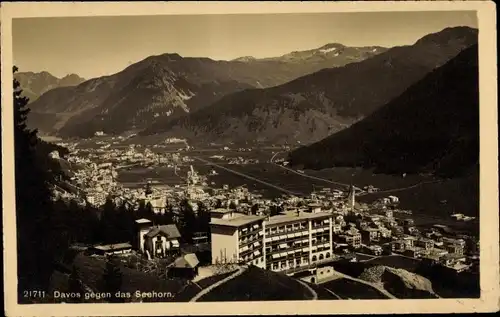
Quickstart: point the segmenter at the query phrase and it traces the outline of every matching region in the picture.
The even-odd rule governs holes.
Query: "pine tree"
[[[116,227],[117,217],[117,212],[116,207],[112,200],[108,197],[102,209],[102,213],[101,224],[103,232],[104,239],[104,243],[114,243],[119,241],[117,239],[118,231]]]
[[[17,238],[18,244],[18,289],[21,302],[23,290],[35,289],[46,290],[53,270],[53,263],[58,252],[65,249],[64,241],[57,237],[58,232],[53,227],[51,216],[51,191],[49,185],[54,180],[48,172],[44,170],[38,159],[37,152],[37,131],[28,129],[26,122],[30,110],[27,106],[29,99],[23,96],[19,83],[15,78],[13,82],[14,116],[15,173]],[[13,66],[13,72],[17,72],[17,67]]]
[[[146,204],[144,200],[140,200],[139,203],[137,211],[137,218],[140,219],[140,218],[144,218],[148,219],[147,217]]]
[[[105,270],[101,280],[102,290],[103,292],[110,293],[111,297],[110,302],[116,303],[123,302],[120,298],[114,295],[121,290],[122,284],[122,280],[123,276],[121,271],[117,263],[117,259],[112,256],[108,257]]]
[[[200,202],[198,205],[197,224],[197,231],[204,232],[206,233],[210,231],[209,230],[210,225],[209,225],[211,217],[210,218],[210,213],[204,204]]]
[[[252,204],[251,211],[251,212],[253,215],[257,214],[257,213],[259,209],[259,205],[258,204],[254,204],[253,206]]]

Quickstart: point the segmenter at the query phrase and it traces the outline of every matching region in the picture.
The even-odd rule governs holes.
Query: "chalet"
[[[182,278],[191,279],[195,277],[198,273],[198,266],[200,262],[197,257],[194,253],[189,253],[177,258],[168,268],[167,276],[171,278],[177,277],[178,278]]]
[[[149,254],[153,257],[161,257],[161,258],[180,254],[180,250],[179,239],[181,236],[175,224],[171,224],[169,225],[165,225],[153,227],[146,234],[144,239],[145,241],[145,249],[149,251]]]
[[[181,236],[175,224],[163,225],[151,225],[151,221],[144,219],[140,219],[135,222],[138,226],[138,249],[142,252],[148,255],[148,258],[158,257],[163,258],[169,256],[175,256],[180,254],[180,244],[179,240]]]

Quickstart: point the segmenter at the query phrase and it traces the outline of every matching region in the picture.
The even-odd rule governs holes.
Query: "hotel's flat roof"
[[[234,213],[232,218],[228,219],[212,219],[210,223],[212,225],[218,225],[225,226],[238,227],[242,226],[261,220],[265,218],[265,216],[247,215],[238,213]]]
[[[297,221],[304,220],[319,218],[323,218],[325,217],[332,216],[332,214],[328,212],[310,213],[304,212],[300,212],[297,216],[297,213],[292,211],[290,212],[285,213],[287,214],[282,214],[271,217],[266,223],[266,224],[271,225],[277,224]]]
[[[219,213],[223,214],[232,212],[233,210],[226,208],[216,208],[218,209],[214,209],[209,212],[214,213]]]

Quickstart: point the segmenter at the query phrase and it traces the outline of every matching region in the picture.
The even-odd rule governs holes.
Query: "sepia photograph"
[[[156,315],[168,310],[176,315],[191,314],[317,313],[382,312],[442,312],[445,306],[474,311],[498,311],[498,192],[495,6],[487,1],[381,3],[372,1],[351,3],[268,3],[221,3],[158,3],[2,4],[2,148],[5,287],[6,305],[19,315],[24,308],[27,315],[89,314]],[[422,310],[404,300],[421,300]]]

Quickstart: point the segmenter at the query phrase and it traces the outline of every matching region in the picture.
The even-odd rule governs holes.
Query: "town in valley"
[[[177,279],[196,285],[197,281],[254,266],[261,269],[277,272],[299,280],[328,287],[328,283],[345,279],[376,291],[381,287],[369,280],[360,282],[348,276],[349,267],[365,263],[380,268],[385,265],[390,269],[399,269],[400,278],[412,279],[415,274],[403,268],[422,266],[457,277],[479,271],[479,244],[476,218],[458,213],[435,217],[402,208],[397,188],[392,191],[369,184],[363,186],[354,184],[352,175],[350,182],[342,183],[329,178],[309,175],[307,171],[290,168],[281,153],[286,153],[288,146],[268,146],[261,149],[213,145],[208,148],[198,148],[181,139],[168,138],[152,147],[127,142],[127,137],[111,137],[98,132],[95,137],[80,141],[70,141],[57,143],[70,150],[64,160],[71,177],[54,188],[54,199],[62,199],[101,208],[109,201],[116,205],[126,205],[129,209],[148,208],[156,215],[168,217],[170,223],[161,225],[147,218],[135,219],[136,236],[116,243],[89,245],[76,243],[70,247],[84,256],[102,260],[111,255],[117,256],[125,264],[131,261],[157,261],[166,267],[164,279]],[[184,209],[186,205],[195,216],[201,207],[209,214],[203,227],[209,230],[192,232],[188,240],[180,234]],[[280,172],[281,179],[258,178],[249,174],[256,166],[265,172],[275,169]],[[151,298],[160,301],[175,301],[175,295]],[[58,151],[50,152],[52,159],[61,160]],[[378,297],[384,298],[384,292],[379,291]],[[127,298],[143,299],[135,295]]]

